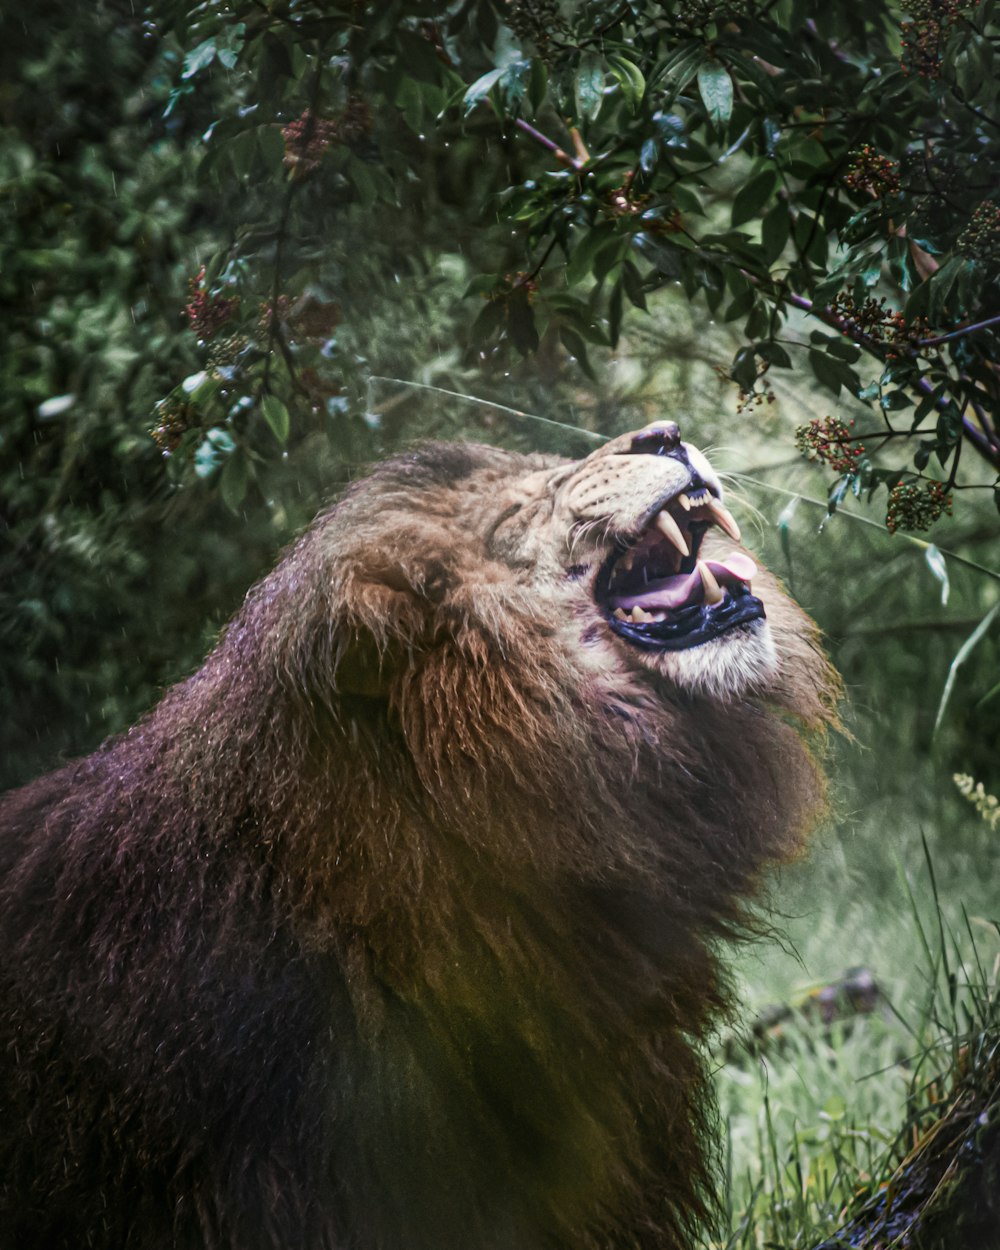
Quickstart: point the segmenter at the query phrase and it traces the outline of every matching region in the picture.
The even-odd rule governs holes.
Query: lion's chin
[[[774,676],[778,667],[777,654],[767,620],[756,619],[733,628],[705,643],[682,650],[637,653],[641,661],[675,686],[691,693],[724,701],[738,699],[753,688],[761,686]]]

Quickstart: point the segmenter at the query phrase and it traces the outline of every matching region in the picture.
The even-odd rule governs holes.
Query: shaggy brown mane
[[[630,651],[595,608],[591,587],[626,502],[678,467],[620,441],[578,465],[473,446],[433,445],[387,462],[349,490],[254,589],[202,668],[123,737],[0,801],[0,943],[3,1139],[0,1145],[0,1245],[6,1249],[220,1247],[248,1250],[681,1250],[711,1208],[711,1103],[700,1044],[726,1000],[715,945],[742,932],[760,869],[794,852],[822,803],[822,781],[802,735],[827,719],[836,687],[808,620],[764,573],[757,579],[777,653],[756,621],[692,651],[653,656]]]

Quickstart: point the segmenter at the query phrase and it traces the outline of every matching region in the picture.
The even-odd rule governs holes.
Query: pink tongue
[[[651,581],[641,593],[621,596],[612,595],[611,600],[614,606],[628,611],[636,605],[647,611],[672,611],[703,600],[703,590],[700,575],[696,569],[688,574],[681,574]],[[758,569],[751,558],[740,552],[733,552],[721,561],[706,561],[707,565],[721,585],[750,582]]]

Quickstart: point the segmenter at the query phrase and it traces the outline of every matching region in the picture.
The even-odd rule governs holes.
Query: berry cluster
[[[919,483],[900,483],[889,493],[886,521],[886,527],[891,534],[899,529],[914,530],[927,530],[945,512],[950,515],[952,511],[952,497],[947,493],[943,483],[934,481]]]
[[[851,161],[844,179],[846,186],[856,192],[868,194],[877,199],[885,195],[897,193],[900,188],[900,176],[898,163],[886,156],[881,154],[870,144],[866,143],[851,154]]]
[[[986,260],[996,256],[1000,250],[1000,206],[989,199],[980,203],[974,211],[971,219],[960,235],[957,241],[957,249],[969,258]]]
[[[652,197],[647,194],[634,194],[632,189],[631,178],[627,178],[623,185],[614,189],[608,194],[606,202],[607,208],[613,216],[618,217],[636,216],[644,212],[651,202]]]
[[[372,117],[370,108],[366,99],[358,93],[353,93],[349,96],[344,110],[337,120],[338,139],[345,144],[357,143],[369,135],[372,128]]]
[[[483,297],[491,302],[505,303],[511,296],[517,293],[523,293],[529,304],[533,302],[538,289],[538,283],[534,277],[526,271],[518,271],[505,274],[503,280],[491,291]]]
[[[925,317],[917,317],[907,324],[903,313],[887,308],[885,298],[877,299],[869,297],[859,304],[850,292],[843,291],[835,295],[830,304],[830,310],[834,315],[841,330],[850,335],[862,335],[872,342],[890,345],[895,347],[914,346],[929,334],[929,323]],[[890,356],[898,353],[889,352]]]
[[[318,167],[330,146],[339,136],[339,124],[335,121],[314,116],[308,108],[299,117],[282,128],[282,135],[285,148],[283,162],[286,168],[300,175],[311,173]]]
[[[506,24],[520,39],[533,43],[543,57],[548,50],[553,37],[568,36],[569,30],[561,14],[558,0],[506,0]]]
[[[341,307],[334,302],[324,301],[307,294],[295,299],[286,294],[278,295],[276,303],[267,302],[261,303],[258,330],[263,336],[270,333],[274,313],[291,340],[312,339],[330,339],[341,320]]]
[[[370,109],[365,98],[352,92],[340,117],[333,119],[315,117],[308,108],[299,117],[282,128],[285,151],[283,158],[284,166],[299,177],[313,172],[320,164],[325,154],[333,143],[353,144],[366,137],[371,132],[372,122]]]
[[[906,329],[903,314],[886,307],[885,296],[880,299],[869,297],[859,304],[850,292],[842,291],[833,298],[830,307],[845,332],[857,332],[876,342],[895,341],[896,337]]]
[[[747,392],[741,388],[738,393],[736,410],[738,415],[744,415],[765,404],[770,405],[776,402],[776,395],[768,384],[764,382],[762,391],[756,389]]]
[[[238,363],[240,356],[247,347],[249,342],[244,335],[230,335],[216,341],[209,350],[206,361],[208,368],[231,367]]]
[[[905,74],[915,73],[924,79],[934,79],[940,76],[944,47],[958,19],[977,4],[979,0],[907,0],[905,7],[912,16],[912,20],[903,23],[900,28],[903,52],[900,62]]]
[[[203,265],[196,276],[188,280],[191,297],[184,310],[190,326],[202,343],[212,337],[234,314],[239,304],[238,298],[215,295],[204,290],[205,268]]]
[[[710,24],[753,15],[757,6],[755,0],[682,0],[672,15],[675,22],[686,29],[702,29]]]
[[[848,423],[837,417],[828,416],[823,419],[815,418],[805,425],[799,426],[794,434],[797,449],[808,458],[826,464],[837,473],[851,473],[857,469],[857,460],[865,454],[864,443],[855,442],[851,431],[855,424],[853,420]]]
[[[150,435],[166,458],[176,450],[183,436],[190,427],[190,407],[182,400],[173,396],[169,396],[158,405],[156,413],[156,422],[150,430]]]

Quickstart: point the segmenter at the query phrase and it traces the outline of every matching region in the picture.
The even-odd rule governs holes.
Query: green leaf
[[[761,241],[768,264],[773,265],[781,255],[788,241],[790,233],[790,218],[787,205],[780,199],[768,212],[762,220]]]
[[[764,358],[771,366],[789,369],[793,367],[791,358],[782,345],[772,340],[757,343],[755,349],[758,355]]]
[[[350,159],[347,173],[362,206],[366,208],[370,207],[377,200],[377,191],[375,183],[365,162],[352,154]]]
[[[744,392],[751,392],[757,380],[757,368],[754,347],[746,346],[739,349],[734,358],[730,373],[731,378],[737,383]]]
[[[256,132],[257,145],[265,165],[276,175],[281,174],[285,152],[284,139],[279,125],[259,127]]]
[[[623,57],[617,56],[609,56],[609,64],[614,75],[622,89],[623,94],[633,114],[637,114],[646,88],[645,78],[637,65]]]
[[[548,85],[548,71],[544,62],[539,56],[532,60],[527,93],[532,109],[536,112],[541,108],[546,96]]]
[[[593,120],[599,112],[603,101],[605,75],[603,58],[594,53],[586,53],[581,58],[575,78],[574,90],[578,119],[583,120]]]
[[[988,631],[1000,609],[1000,602],[989,610],[956,654],[950,666],[948,675],[938,708],[931,738],[936,737],[955,683],[958,670],[971,652]]]
[[[941,606],[947,606],[950,592],[950,582],[945,560],[940,550],[933,544],[929,544],[925,551],[925,560],[931,572],[941,585]]]
[[[697,73],[698,87],[710,121],[717,127],[722,127],[728,122],[733,110],[734,93],[732,80],[726,67],[717,61],[702,64]]]
[[[654,70],[649,82],[657,82],[662,76],[669,89],[666,97],[662,104],[662,108],[666,109],[688,82],[707,58],[708,54],[701,40],[689,40],[680,46],[663,62]]]
[[[859,385],[855,374],[846,364],[831,357],[824,351],[813,349],[809,350],[809,363],[818,381],[835,395],[839,395],[842,386],[852,394],[856,394]]]
[[[290,419],[288,411],[285,405],[277,396],[270,394],[265,394],[261,401],[261,410],[265,419],[278,441],[283,444],[287,442],[290,429]]]
[[[508,332],[514,345],[522,354],[527,355],[536,350],[539,343],[539,336],[535,323],[534,312],[525,293],[516,292],[507,300],[507,320]]]
[[[205,40],[199,44],[185,57],[181,77],[185,79],[190,79],[210,65],[216,59],[216,41],[213,37]]]
[[[482,99],[486,97],[506,71],[507,66],[502,66],[486,72],[470,86],[466,91],[463,98],[464,111],[467,116]]]
[[[732,209],[731,226],[736,227],[756,217],[770,196],[777,182],[777,173],[771,166],[763,170],[750,179],[735,196]],[[783,203],[777,206],[782,209],[787,221],[787,211]]]
[[[930,288],[927,304],[928,316],[931,323],[938,323],[944,313],[953,289],[966,263],[964,258],[956,257],[949,260],[924,282]]]
[[[594,379],[595,375],[588,356],[586,345],[582,337],[574,330],[567,326],[562,326],[559,331],[561,340],[567,350],[577,361],[587,376]]]
[[[219,487],[223,500],[230,511],[236,514],[246,495],[249,479],[249,463],[245,455],[237,451],[226,461],[220,477]]]
[[[616,239],[617,232],[612,224],[605,223],[589,229],[573,248],[566,270],[566,280],[568,285],[573,286],[592,272],[594,261],[598,253],[608,242]]]
[[[622,274],[622,281],[625,293],[633,305],[645,311],[647,307],[641,274],[635,264],[631,260],[626,260],[623,265]]]

